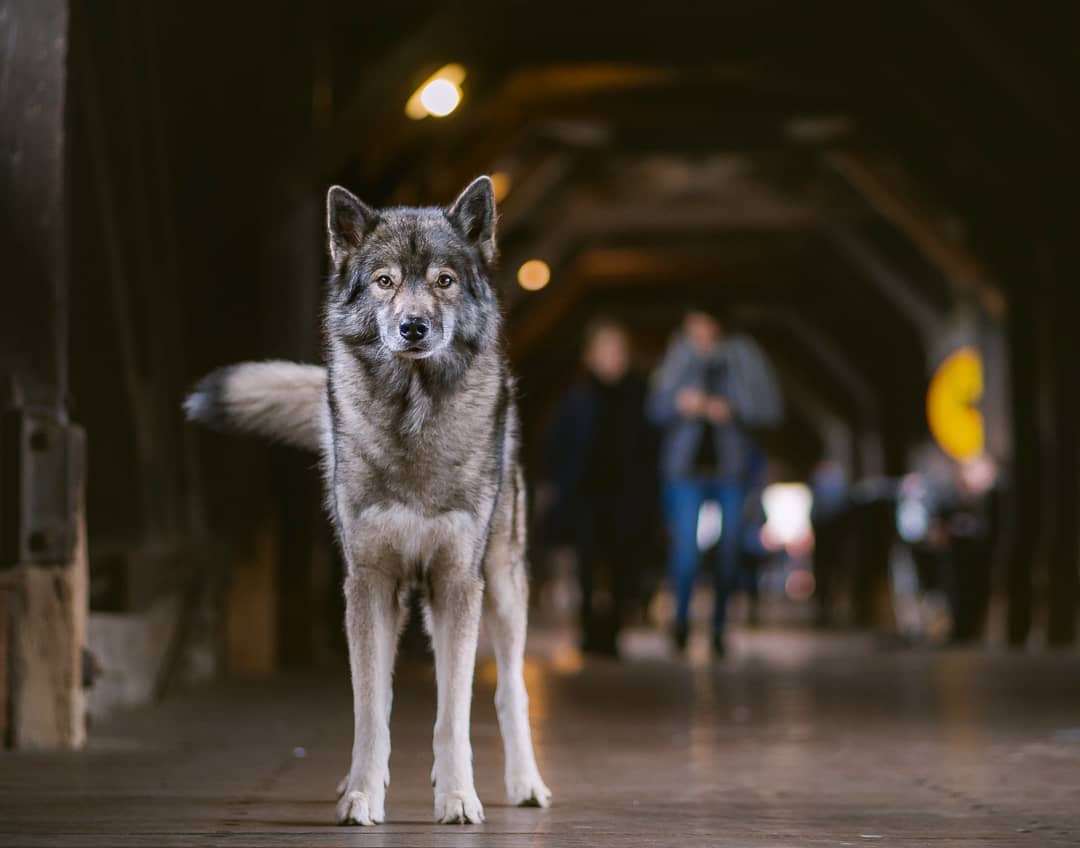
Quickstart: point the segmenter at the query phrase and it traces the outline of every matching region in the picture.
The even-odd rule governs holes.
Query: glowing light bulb
[[[453,112],[461,102],[462,96],[461,85],[465,78],[466,73],[464,68],[457,64],[450,64],[441,68],[422,83],[410,97],[405,106],[405,114],[416,121],[430,116],[444,117]]]
[[[460,102],[461,96],[460,89],[448,80],[438,79],[430,82],[421,91],[420,100],[427,112],[435,117],[445,117],[455,110]]]

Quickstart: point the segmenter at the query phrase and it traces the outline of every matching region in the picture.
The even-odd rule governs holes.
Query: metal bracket
[[[53,413],[16,408],[5,411],[0,422],[0,570],[22,564],[47,565],[72,563],[77,542],[79,499],[85,473],[85,442],[83,430]]]

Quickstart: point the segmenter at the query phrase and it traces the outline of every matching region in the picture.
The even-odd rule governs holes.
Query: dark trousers
[[[577,568],[581,599],[580,618],[584,647],[606,652],[614,652],[618,633],[622,626],[624,611],[636,585],[639,545],[634,542],[629,528],[624,527],[612,509],[607,508],[614,499],[613,495],[611,499],[597,498],[601,503],[584,513],[576,537]],[[602,616],[596,609],[595,590],[604,585],[608,587],[611,604],[608,614]]]
[[[728,599],[739,581],[742,515],[746,491],[741,483],[733,480],[688,478],[667,481],[664,486],[664,499],[670,535],[669,574],[676,597],[676,624],[681,627],[687,626],[691,598],[699,567],[700,555],[697,539],[698,517],[702,504],[709,500],[718,501],[722,515],[722,533],[715,552],[714,575],[715,605],[713,615],[713,631],[722,634],[726,621]]]
[[[820,520],[814,524],[814,537],[813,570],[815,581],[814,599],[816,606],[816,623],[823,626],[831,623],[831,612],[836,586],[845,569],[845,545],[846,541],[844,523],[842,517],[836,517],[826,520]]]
[[[993,549],[989,539],[980,537],[959,537],[952,540],[947,589],[952,618],[952,630],[951,637],[954,642],[970,642],[976,640],[981,633],[989,601],[990,589],[990,573]]]

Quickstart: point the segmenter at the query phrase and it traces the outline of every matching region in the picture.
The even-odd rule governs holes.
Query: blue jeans
[[[676,598],[676,624],[682,627],[687,626],[690,603],[698,569],[700,556],[697,543],[697,527],[699,511],[705,500],[718,501],[722,514],[722,533],[716,548],[714,568],[715,605],[713,617],[713,633],[721,634],[725,625],[728,597],[737,586],[740,564],[741,519],[745,497],[744,487],[740,482],[728,479],[691,478],[666,481],[664,485],[664,504],[668,522],[670,539],[669,575]]]

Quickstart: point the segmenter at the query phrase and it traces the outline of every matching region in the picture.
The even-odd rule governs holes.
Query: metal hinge
[[[85,471],[85,441],[83,429],[52,413],[18,408],[9,409],[0,417],[0,569],[26,564],[45,565],[66,564],[72,562],[77,544],[79,503]]]

